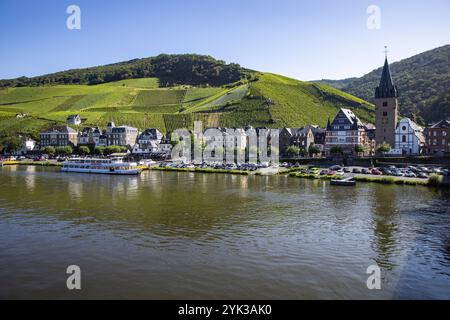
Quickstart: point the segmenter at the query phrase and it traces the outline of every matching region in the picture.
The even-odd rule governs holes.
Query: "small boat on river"
[[[90,173],[106,174],[119,175],[136,175],[142,173],[142,168],[139,167],[137,163],[133,162],[124,162],[123,158],[118,157],[114,158],[107,159],[97,158],[79,158],[69,159],[68,161],[64,162],[60,172]]]
[[[339,179],[341,180],[334,179],[330,181],[331,186],[332,185],[341,186],[355,186],[356,184],[356,180],[352,177],[347,177],[349,178]]]

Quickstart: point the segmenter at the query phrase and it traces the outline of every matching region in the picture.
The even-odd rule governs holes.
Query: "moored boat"
[[[342,179],[340,180],[334,179],[330,181],[331,186],[332,185],[343,186],[354,186],[356,185],[356,181],[353,177],[349,177],[349,178]]]
[[[131,162],[124,162],[122,158],[100,159],[102,158],[74,158],[76,159],[71,159],[63,163],[61,170],[63,172],[88,173],[108,174],[117,175],[136,175],[142,172],[142,168],[139,167],[137,163]]]

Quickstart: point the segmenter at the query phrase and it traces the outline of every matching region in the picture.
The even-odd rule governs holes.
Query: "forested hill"
[[[130,79],[145,78],[159,78],[159,82],[162,87],[178,85],[178,84],[191,85],[201,85],[220,86],[236,82],[244,78],[251,77],[252,71],[245,69],[234,63],[227,64],[223,61],[214,59],[210,56],[190,54],[175,55],[162,54],[154,57],[138,59],[102,66],[80,69],[74,69],[31,78],[24,77],[8,80],[0,80],[0,87],[10,87],[39,86],[61,84],[83,84],[92,85]]]
[[[446,45],[414,56],[410,58],[402,60],[391,65],[391,72],[394,80],[399,90],[400,111],[403,116],[410,117],[423,124],[427,124],[441,119],[450,117],[450,45]],[[336,88],[370,102],[373,102],[375,88],[378,86],[381,77],[382,67],[381,67],[360,78],[353,78],[341,80],[322,80],[321,82]],[[380,61],[380,66],[382,66],[382,61]]]

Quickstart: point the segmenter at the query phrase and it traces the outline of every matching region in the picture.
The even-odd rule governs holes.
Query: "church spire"
[[[381,78],[379,86],[376,88],[375,95],[376,100],[377,99],[388,98],[397,98],[398,96],[398,91],[396,86],[394,85],[391,74],[387,57],[387,53],[386,55],[385,62],[383,69]]]

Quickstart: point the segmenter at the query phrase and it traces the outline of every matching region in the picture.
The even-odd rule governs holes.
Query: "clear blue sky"
[[[34,76],[74,68],[107,64],[135,58],[152,56],[162,53],[191,53],[208,54],[228,62],[235,62],[252,69],[277,73],[304,80],[327,78],[335,79],[362,75],[382,65],[384,45],[389,45],[390,62],[399,60],[430,49],[450,43],[450,0],[444,0],[338,0],[317,0],[313,1],[289,0],[117,0],[29,0],[0,0],[0,78],[11,78],[21,76]],[[66,25],[66,9],[71,3],[81,7],[81,30],[67,30]],[[381,8],[381,30],[370,30],[366,27],[367,7],[373,3]]]

